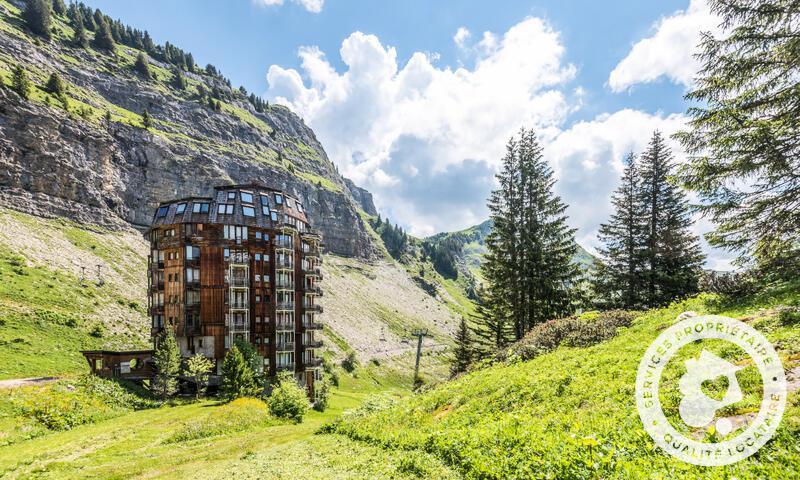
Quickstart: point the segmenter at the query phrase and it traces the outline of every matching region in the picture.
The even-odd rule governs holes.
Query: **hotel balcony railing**
[[[245,277],[234,277],[229,280],[229,285],[233,287],[248,287],[249,285],[249,279]]]
[[[293,331],[295,327],[295,326],[294,322],[276,322],[276,330],[288,330]]]
[[[309,267],[303,269],[303,273],[307,276],[313,276],[317,277],[321,279],[322,277],[322,273],[320,268],[318,267]]]
[[[323,293],[322,289],[318,286],[311,286],[305,285],[304,288],[305,293],[321,296],[323,295]]]
[[[230,302],[229,309],[236,310],[240,310],[249,309],[249,302],[239,301]]]
[[[294,302],[280,302],[276,304],[276,310],[279,311],[294,311],[295,307],[295,306]]]
[[[307,321],[308,322],[303,322],[303,325],[304,329],[309,330],[322,330],[323,328],[323,324],[319,322],[312,322],[314,321],[309,322]]]
[[[278,249],[293,250],[294,248],[293,242],[277,241],[275,243],[275,248]]]
[[[302,251],[302,254],[306,257],[310,257],[317,258],[321,260],[321,253],[319,249],[307,249]]]
[[[240,253],[236,253],[229,256],[227,260],[230,264],[239,265],[249,265],[249,255]]]
[[[294,263],[291,258],[290,260],[289,258],[286,258],[282,259],[276,260],[275,265],[276,270],[294,270]]]
[[[323,313],[323,308],[322,306],[318,304],[314,304],[306,303],[304,301],[303,308],[305,311],[310,312]]]
[[[278,341],[280,342],[276,342],[276,350],[279,351],[294,351],[295,347],[295,346],[294,342],[282,342]]]
[[[294,224],[289,222],[283,221],[279,221],[277,225],[278,228],[282,229],[286,229],[296,231],[298,230],[298,227]]]
[[[192,289],[196,289],[200,288],[200,281],[198,280],[193,280],[191,281],[186,281],[185,284],[186,288]]]
[[[295,288],[295,283],[293,282],[288,282],[284,281],[284,282],[279,281],[275,283],[275,288],[278,290],[294,290]]]
[[[245,322],[231,322],[228,326],[229,331],[232,332],[241,332],[248,331],[249,329],[249,323]]]
[[[320,348],[323,346],[323,342],[320,340],[317,340],[305,343],[305,348],[309,349]]]
[[[306,230],[300,233],[301,237],[306,238],[312,239],[321,240],[321,235],[319,231],[315,230]]]
[[[152,286],[151,284],[151,289],[154,290],[163,290],[165,287],[165,283],[164,281],[161,281],[157,282],[153,282]]]
[[[277,364],[276,367],[277,370],[294,370],[295,366],[294,363],[286,363],[284,364]]]
[[[186,266],[190,266],[195,267],[200,265],[200,261],[199,257],[195,257],[193,258],[187,258],[185,261]]]
[[[313,358],[309,359],[305,359],[303,364],[307,367],[317,367],[321,366],[323,362],[322,358]]]

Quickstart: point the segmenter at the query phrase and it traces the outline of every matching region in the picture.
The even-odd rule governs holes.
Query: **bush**
[[[89,333],[92,336],[96,338],[102,338],[104,335],[105,331],[105,327],[101,324],[100,325],[99,323],[94,325],[94,326]]]
[[[321,412],[325,411],[329,403],[330,389],[329,383],[326,379],[318,383],[320,384],[316,388],[318,389],[317,394],[317,398],[313,406],[314,410]]]
[[[699,286],[701,292],[713,293],[725,296],[735,296],[748,295],[756,292],[758,288],[758,283],[754,275],[749,272],[712,272],[705,272],[700,279]]]
[[[287,372],[282,372],[278,377],[278,382],[267,402],[270,413],[276,417],[291,420],[296,423],[300,423],[308,409],[309,405],[305,390],[298,385],[291,373]]]
[[[605,312],[586,314],[582,317],[570,317],[562,319],[551,320],[535,327],[520,341],[510,347],[499,356],[504,360],[516,356],[524,360],[529,360],[541,354],[554,350],[560,346],[585,347],[599,343],[615,336],[618,328],[629,326],[635,316],[635,313],[619,310],[611,310]]]
[[[342,362],[341,364],[343,368],[346,372],[351,373],[357,368],[358,362],[356,355],[354,351],[350,351]]]
[[[326,375],[330,380],[330,383],[334,386],[339,386],[339,378],[338,373],[335,368],[334,364],[326,358],[323,358],[323,370]]]
[[[800,324],[800,307],[795,307],[786,306],[778,308],[778,319],[781,325],[786,326],[794,326]]]

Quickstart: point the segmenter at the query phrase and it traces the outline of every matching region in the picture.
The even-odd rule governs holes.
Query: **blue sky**
[[[622,157],[629,151],[640,152],[655,128],[670,134],[684,126],[686,105],[683,98],[698,67],[692,56],[700,30],[716,31],[717,22],[702,0],[620,1],[423,1],[307,0],[153,1],[88,0],[89,4],[124,22],[148,30],[157,42],[169,41],[193,53],[198,62],[215,64],[234,83],[292,108],[314,129],[328,154],[344,174],[373,192],[380,211],[418,236],[464,228],[486,219],[485,202],[507,138],[523,126],[535,128],[558,179],[557,191],[570,206],[568,212],[579,242],[590,249],[596,246],[596,228],[610,213],[609,197],[618,182]],[[705,246],[711,268],[727,268],[729,255]],[[677,161],[684,161],[678,145],[673,144]],[[698,234],[712,227],[700,220]]]

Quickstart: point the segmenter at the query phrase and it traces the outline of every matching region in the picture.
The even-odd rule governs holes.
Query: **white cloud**
[[[463,27],[459,27],[455,35],[453,36],[453,40],[459,48],[465,48],[465,43],[471,35],[470,31],[465,27],[461,26]]]
[[[299,50],[302,72],[273,65],[268,70],[269,97],[299,113],[314,129],[331,157],[345,175],[373,191],[382,210],[417,234],[425,234],[482,221],[485,216],[485,196],[493,180],[493,170],[502,155],[505,140],[523,125],[543,131],[560,125],[569,111],[568,100],[559,87],[574,77],[575,68],[562,62],[564,50],[557,33],[539,18],[527,18],[500,35],[484,34],[484,39],[492,38],[495,45],[478,54],[473,68],[439,68],[433,64],[430,55],[415,51],[404,65],[399,65],[395,48],[381,44],[377,36],[356,32],[344,40],[339,53],[347,69],[341,74],[333,68],[322,51],[315,47],[304,47]],[[446,199],[440,186],[448,182],[444,175],[460,176],[465,184],[451,186]],[[473,183],[477,191],[466,191],[463,187]],[[420,191],[415,187],[427,182],[428,190]]]
[[[687,9],[661,19],[655,24],[653,35],[634,44],[627,56],[617,64],[609,76],[608,85],[616,92],[623,91],[638,83],[648,83],[665,76],[675,83],[689,86],[699,68],[699,63],[693,56],[700,39],[700,32],[708,31],[716,34],[720,32],[719,26],[720,20],[710,10],[705,0],[691,0]]]
[[[522,126],[535,128],[558,179],[557,190],[569,207],[570,224],[578,229],[577,240],[590,248],[596,244],[596,230],[611,212],[610,197],[618,182],[624,156],[630,151],[641,152],[656,128],[667,136],[683,126],[686,119],[681,115],[652,114],[626,109],[566,127],[568,115],[583,104],[585,91],[571,84],[576,69],[563,61],[564,48],[557,33],[541,19],[528,18],[501,34],[486,32],[473,51],[477,58],[473,68],[435,67],[429,55],[417,51],[401,66],[395,48],[383,45],[376,36],[355,32],[343,41],[339,54],[346,71],[338,73],[318,47],[300,48],[301,72],[272,65],[268,71],[268,97],[293,109],[309,123],[342,173],[373,192],[380,211],[418,236],[463,228],[484,221],[488,214],[485,204],[507,141]],[[668,139],[679,159],[684,158],[678,146]]]
[[[319,13],[322,11],[324,4],[324,0],[291,0],[292,2],[301,6],[310,13]],[[260,6],[282,6],[285,0],[252,0],[255,5]]]

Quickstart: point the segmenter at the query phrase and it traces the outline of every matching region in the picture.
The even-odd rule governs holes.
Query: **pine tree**
[[[156,373],[151,386],[153,392],[163,400],[172,395],[177,391],[177,379],[180,369],[180,354],[177,343],[173,334],[169,329],[166,329],[159,339],[153,357]]]
[[[26,100],[30,98],[31,90],[32,88],[31,83],[25,71],[19,64],[14,70],[12,77],[12,84],[11,88],[22,97]]]
[[[145,51],[152,54],[155,50],[155,45],[152,39],[149,34],[149,32],[145,31],[143,37],[143,41],[142,41]]]
[[[234,345],[227,353],[223,361],[221,393],[226,399],[231,400],[237,398],[254,394],[256,389],[252,370],[248,365],[238,347]]]
[[[543,158],[541,149],[533,131],[522,129],[518,139],[512,138],[508,144],[501,171],[498,175],[499,188],[492,192],[488,204],[494,228],[487,238],[488,252],[482,267],[484,276],[490,284],[488,290],[492,303],[486,305],[495,322],[510,323],[514,326],[514,338],[519,339],[536,324],[571,313],[573,300],[572,289],[579,275],[579,268],[572,261],[577,248],[574,239],[574,230],[566,226],[565,205],[553,192],[554,180],[552,171]]]
[[[489,290],[483,290],[478,293],[479,300],[476,309],[476,313],[472,316],[471,331],[474,358],[490,358],[494,353],[510,344],[514,338],[513,321],[506,315],[501,315],[497,313],[507,311],[507,304],[497,304],[498,300],[494,300]]]
[[[24,9],[22,14],[28,28],[36,34],[41,36],[47,39],[51,39],[51,19],[50,0],[26,0]]]
[[[142,124],[143,128],[148,129],[152,127],[152,119],[147,109],[144,109],[142,113]]]
[[[187,86],[187,82],[185,77],[181,69],[175,67],[172,72],[173,74],[173,78],[171,84],[174,88],[181,91],[185,90]]]
[[[757,3],[741,0],[709,0],[710,10],[721,18],[726,33],[716,38],[709,34],[702,36],[699,58],[703,64],[693,90],[686,97],[699,105],[689,110],[689,130],[676,135],[690,156],[690,162],[679,171],[682,182],[700,195],[702,212],[716,224],[716,231],[706,236],[710,243],[739,253],[741,263],[758,262],[759,266],[783,277],[795,275],[800,267],[800,158],[797,145],[800,131],[800,51],[797,47],[800,34],[800,4],[791,0],[774,0]]]
[[[665,144],[660,132],[656,131],[653,135],[647,149],[641,156],[639,169],[641,181],[640,193],[646,219],[645,234],[644,261],[647,269],[643,293],[644,302],[650,306],[663,305],[678,297],[696,293],[703,259],[698,239],[691,231],[692,222],[685,194],[669,180],[673,173],[674,163],[671,151]]]
[[[108,24],[101,15],[97,20],[97,15],[95,15],[95,22],[97,27],[93,44],[95,48],[106,50],[110,52],[115,52],[115,44]]]
[[[188,359],[186,363],[186,375],[190,377],[194,380],[196,387],[196,399],[199,399],[204,392],[208,382],[209,374],[213,366],[212,362],[203,355],[198,353]]]
[[[473,347],[469,329],[467,323],[466,319],[462,316],[455,339],[456,344],[453,362],[451,366],[451,376],[465,372],[472,362],[473,358]]]
[[[152,78],[148,62],[147,56],[143,53],[140,52],[137,56],[134,66],[134,70],[144,77],[145,79],[149,80]]]
[[[66,93],[66,88],[62,80],[58,74],[54,72],[49,77],[45,87],[48,92],[58,97],[60,97]]]
[[[83,22],[81,15],[77,15],[73,22],[74,28],[74,32],[73,41],[75,45],[85,49],[89,47],[89,42]]]
[[[57,15],[61,16],[65,16],[67,13],[67,8],[65,3],[64,0],[52,0],[52,4],[53,12]]]
[[[644,250],[645,246],[645,211],[640,192],[639,172],[632,151],[627,159],[620,185],[612,197],[612,204],[615,210],[608,223],[600,225],[599,240],[605,246],[600,249],[603,260],[597,267],[597,271],[594,277],[594,291],[599,297],[599,304],[606,308],[619,308],[634,309],[643,305],[640,288],[645,284]]]

